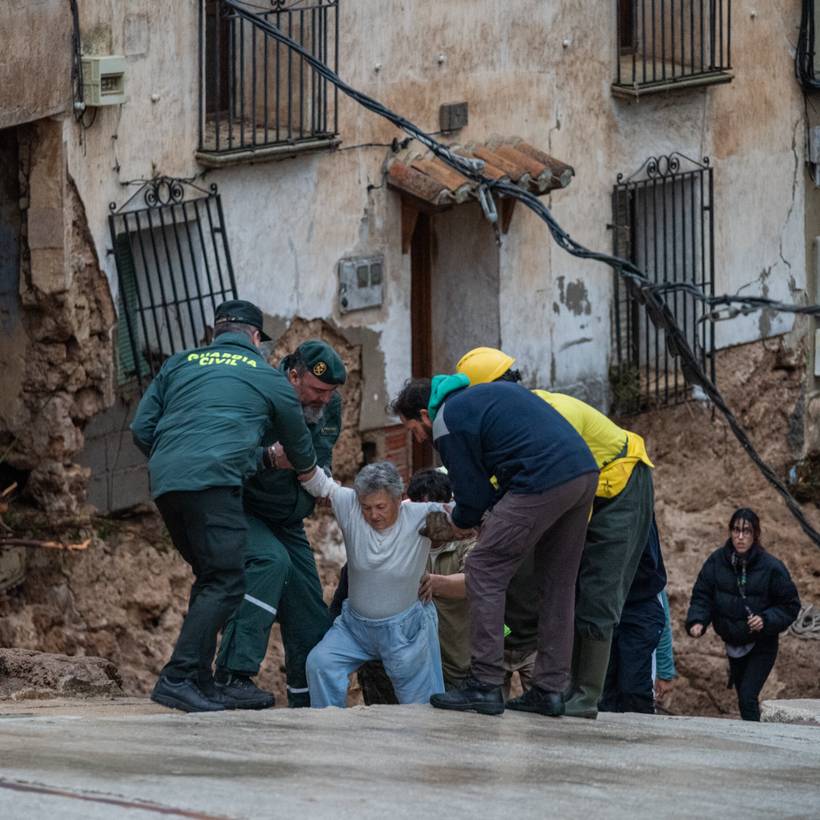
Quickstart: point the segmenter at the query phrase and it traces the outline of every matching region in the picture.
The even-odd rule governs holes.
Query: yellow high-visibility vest
[[[572,425],[588,446],[600,470],[596,497],[609,498],[617,496],[627,484],[636,464],[643,463],[651,468],[655,467],[647,455],[644,441],[641,436],[621,428],[602,413],[584,402],[568,395],[535,389],[534,393],[549,404]]]

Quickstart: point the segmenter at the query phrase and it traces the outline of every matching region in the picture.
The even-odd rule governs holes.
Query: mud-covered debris
[[[23,649],[0,649],[0,700],[43,699],[57,697],[109,697],[123,695],[122,682],[116,665],[105,658],[80,656],[72,657]]]

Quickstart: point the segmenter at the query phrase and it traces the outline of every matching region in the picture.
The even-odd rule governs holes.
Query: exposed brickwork
[[[397,468],[406,484],[411,474],[411,447],[409,434],[402,425],[391,425],[380,429],[369,431],[363,436],[368,451],[368,461],[391,461]]]

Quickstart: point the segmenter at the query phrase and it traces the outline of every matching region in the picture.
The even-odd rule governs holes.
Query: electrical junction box
[[[358,257],[342,259],[338,264],[339,290],[339,311],[343,313],[382,305],[383,301],[384,260],[381,255],[370,257]]]
[[[124,57],[118,56],[100,56],[92,55],[82,57],[83,93],[83,101],[87,107],[100,107],[110,105],[117,105],[125,103],[125,81],[126,61]]]
[[[465,127],[468,123],[468,103],[466,101],[441,104],[439,110],[440,130],[446,133],[458,130]]]

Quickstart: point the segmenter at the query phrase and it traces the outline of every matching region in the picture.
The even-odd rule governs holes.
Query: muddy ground
[[[691,402],[623,420],[647,439],[649,451],[656,464],[657,513],[668,571],[679,676],[668,710],[675,714],[737,716],[733,692],[726,690],[726,663],[722,643],[710,632],[698,642],[683,635],[682,622],[691,586],[704,558],[724,540],[728,519],[736,506],[752,506],[762,518],[764,546],[787,563],[805,603],[820,604],[820,551],[805,537],[774,490],[763,480],[721,419],[705,403]],[[65,554],[29,549],[25,582],[0,594],[0,646],[106,658],[117,664],[126,694],[147,693],[176,638],[190,583],[189,569],[177,556],[158,517],[148,509],[120,519],[96,519],[92,543],[85,552]],[[802,421],[801,369],[794,357],[783,353],[777,339],[758,344],[722,351],[718,361],[718,384],[763,455],[783,477],[800,453]],[[820,698],[820,640],[802,640],[787,634],[782,638],[780,655],[763,693],[763,698]],[[325,513],[308,524],[327,597],[332,593],[342,555],[336,524]],[[280,702],[285,702],[280,641],[275,629],[260,683],[275,690]],[[25,511],[13,509],[6,520],[17,527],[25,526]],[[803,507],[816,526],[820,526],[820,511],[811,503]]]
[[[726,540],[729,517],[740,506],[754,508],[761,520],[763,546],[787,564],[804,604],[820,605],[820,550],[806,537],[780,497],[756,469],[718,413],[704,402],[690,402],[676,407],[648,413],[623,421],[645,437],[650,455],[655,462],[656,511],[668,575],[668,589],[672,611],[676,661],[679,675],[669,708],[673,714],[720,715],[738,716],[734,690],[726,690],[727,666],[723,644],[711,630],[697,641],[685,635],[683,623],[693,582],[706,557]],[[779,339],[720,351],[717,362],[717,382],[727,402],[762,456],[784,481],[801,452],[803,419],[802,370],[799,356],[782,348]],[[777,663],[762,692],[761,698],[820,698],[820,640],[799,639],[788,633],[782,636]],[[820,528],[820,510],[810,502],[802,510],[816,529]]]

